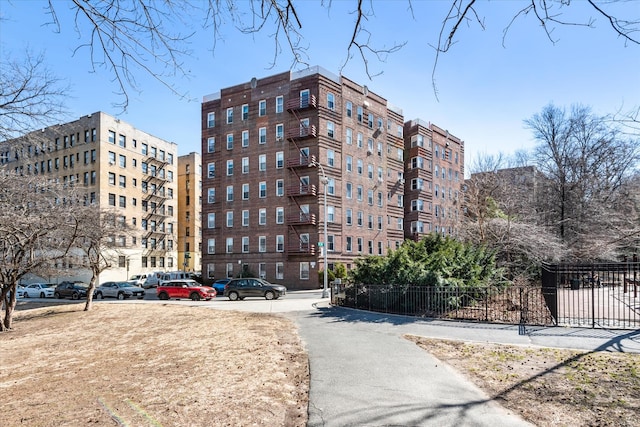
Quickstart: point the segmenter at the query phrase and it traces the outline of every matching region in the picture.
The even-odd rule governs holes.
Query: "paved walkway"
[[[524,332],[516,326],[421,320],[408,317],[364,312],[350,309],[329,306],[327,299],[313,305],[316,309],[290,312],[286,314],[297,323],[301,337],[309,353],[311,378],[310,391],[309,426],[526,426],[530,424],[500,406],[458,372],[445,365],[401,336],[407,333],[428,337],[485,342],[608,351],[640,352],[640,331],[617,331],[564,328],[540,328],[528,327]]]

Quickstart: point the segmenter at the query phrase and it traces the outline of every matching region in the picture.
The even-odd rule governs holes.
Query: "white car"
[[[97,299],[102,299],[106,297],[112,297],[121,300],[132,297],[140,299],[143,299],[145,292],[143,288],[136,286],[129,282],[105,282],[94,291],[94,297]]]
[[[55,285],[51,284],[43,283],[35,283],[33,284],[25,285],[22,290],[22,294],[23,298],[53,298]],[[20,295],[20,292],[17,293]]]

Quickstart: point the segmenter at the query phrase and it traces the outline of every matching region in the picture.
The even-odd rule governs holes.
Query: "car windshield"
[[[115,284],[118,285],[116,286],[122,288],[126,287],[130,287],[131,285],[131,284],[124,282],[120,283]]]

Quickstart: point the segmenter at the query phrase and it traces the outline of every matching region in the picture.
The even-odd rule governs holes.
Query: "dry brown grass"
[[[431,339],[407,335],[409,339],[442,361],[452,366],[470,378],[492,398],[534,424],[540,426],[640,426],[640,354],[597,352],[580,352],[571,350],[491,344],[483,344]]]
[[[83,304],[70,304],[16,312],[14,330],[0,335],[0,391],[3,395],[2,426],[76,426],[80,425],[175,426],[305,426],[307,419],[309,376],[307,357],[291,321],[279,316],[221,311],[203,308],[154,304],[97,304],[91,312],[83,312]]]

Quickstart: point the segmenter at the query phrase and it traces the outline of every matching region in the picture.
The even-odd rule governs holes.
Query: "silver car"
[[[121,300],[133,297],[134,298],[143,299],[146,291],[142,288],[134,285],[129,282],[105,282],[96,289],[94,295],[96,299],[102,299],[108,297],[112,297]]]

